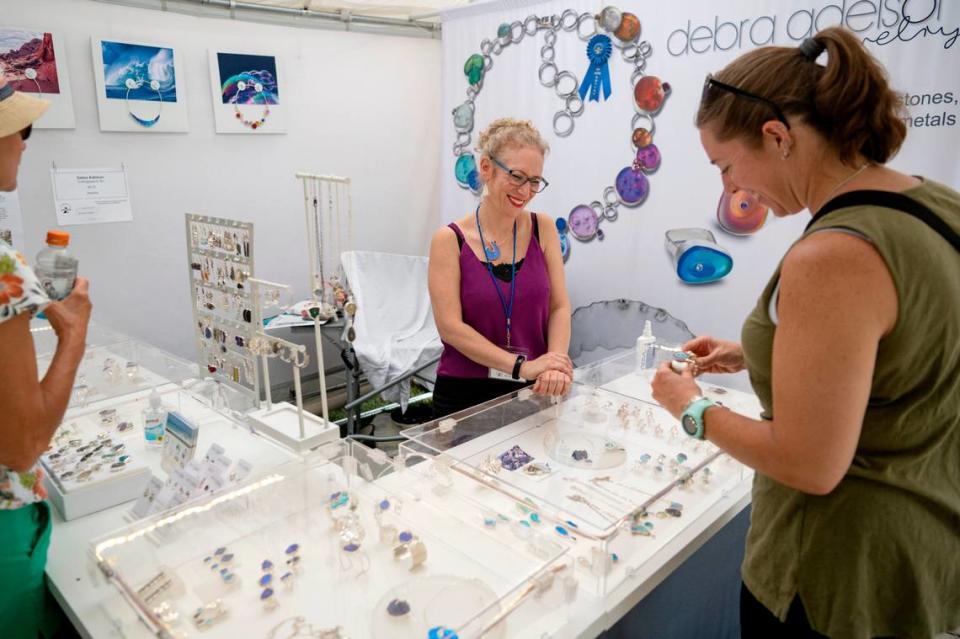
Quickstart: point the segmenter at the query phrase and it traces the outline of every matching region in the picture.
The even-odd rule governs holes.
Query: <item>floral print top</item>
[[[43,291],[36,276],[21,254],[4,242],[0,240],[0,323],[15,316],[26,313],[33,315],[40,311],[50,300]],[[0,509],[13,509],[28,505],[46,498],[46,493],[42,484],[42,472],[38,466],[34,466],[30,471],[19,473],[14,472],[0,464]]]

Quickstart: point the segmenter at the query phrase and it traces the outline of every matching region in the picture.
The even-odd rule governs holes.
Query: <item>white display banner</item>
[[[65,169],[51,168],[51,174],[58,225],[62,226],[73,225],[133,221],[125,168],[91,169]]]
[[[10,192],[0,192],[0,239],[14,247],[22,250],[24,246],[22,215],[18,193],[15,190]]]
[[[718,170],[707,161],[693,123],[706,73],[718,71],[743,52],[764,45],[795,46],[818,29],[841,23],[859,34],[889,72],[893,86],[903,93],[910,114],[907,140],[892,167],[960,187],[960,73],[960,3],[937,0],[799,0],[791,2],[748,0],[726,3],[705,0],[652,4],[633,1],[616,5],[622,10],[635,13],[643,24],[640,39],[653,47],[644,72],[670,84],[670,92],[655,120],[654,141],[662,157],[660,168],[648,175],[650,193],[639,207],[619,207],[618,218],[601,222],[604,238],[581,242],[568,234],[571,248],[565,271],[574,308],[600,300],[623,298],[639,300],[664,309],[684,321],[697,333],[739,339],[741,325],[784,253],[810,219],[806,213],[769,221],[756,235],[742,237],[725,234],[715,222],[722,187]],[[634,160],[631,133],[634,127],[633,68],[615,47],[609,63],[611,94],[607,101],[587,101],[570,134],[563,138],[553,131],[555,114],[568,105],[555,89],[541,84],[546,30],[535,32],[492,52],[475,104],[475,121],[470,142],[474,147],[479,133],[495,118],[507,116],[533,120],[552,146],[543,171],[551,185],[532,202],[531,209],[566,218],[575,206],[602,199],[620,171]],[[444,14],[442,208],[445,222],[458,218],[475,209],[478,197],[454,179],[456,132],[451,112],[466,101],[468,84],[463,67],[471,54],[480,54],[483,39],[496,40],[498,26],[534,16],[562,15],[564,11],[598,13],[598,3],[579,0],[570,2],[493,2],[452,10]],[[664,245],[666,230],[693,226],[710,230],[734,259],[733,272],[717,283],[695,286],[680,282]],[[570,71],[580,80],[590,66],[584,38],[560,28],[552,49],[557,71]],[[559,90],[569,91],[569,80]]]

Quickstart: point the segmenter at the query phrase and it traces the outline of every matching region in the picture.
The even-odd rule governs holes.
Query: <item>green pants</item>
[[[0,622],[2,626],[2,636],[6,639],[33,639],[52,635],[58,628],[61,617],[46,589],[44,575],[51,530],[50,506],[45,502],[38,502],[18,509],[6,510],[0,509],[0,582],[3,593],[0,597]]]

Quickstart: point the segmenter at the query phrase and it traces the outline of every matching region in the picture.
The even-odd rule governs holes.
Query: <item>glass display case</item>
[[[89,342],[77,372],[69,407],[83,406],[104,400],[172,383],[178,383],[198,377],[197,364],[180,358],[158,348],[131,338],[120,341],[100,343],[96,340]],[[53,352],[45,355],[38,355],[37,363],[39,376],[43,377],[53,358]]]
[[[520,541],[519,537],[502,538],[500,528],[484,525],[476,499],[458,493],[445,473],[413,456],[389,460],[384,453],[339,440],[319,447],[314,453],[220,494],[149,518],[92,542],[90,551],[94,561],[158,637],[267,637],[275,639],[297,636],[397,639],[411,638],[540,637],[544,628],[535,619],[553,618],[557,624],[577,589],[567,545],[560,540]]]
[[[490,517],[510,520],[507,524],[566,542],[573,554],[581,583],[600,596],[618,585],[747,477],[746,469],[708,442],[694,440],[683,434],[676,419],[656,404],[585,383],[575,383],[570,393],[560,400],[537,395],[527,388],[445,419],[403,431],[410,440],[401,444],[401,457],[428,459],[426,466],[443,468],[454,479],[486,487],[471,492]],[[516,518],[518,510],[526,514],[526,520]]]

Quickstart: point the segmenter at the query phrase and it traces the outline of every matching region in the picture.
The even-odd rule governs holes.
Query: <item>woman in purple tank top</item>
[[[436,323],[444,346],[434,392],[435,416],[456,412],[533,383],[534,392],[560,396],[569,390],[572,378],[572,363],[567,353],[571,327],[571,316],[558,234],[551,218],[525,210],[535,195],[548,185],[542,174],[547,144],[530,122],[506,118],[494,121],[478,138],[479,173],[485,189],[480,205],[466,216],[435,232],[430,246],[429,287]]]

